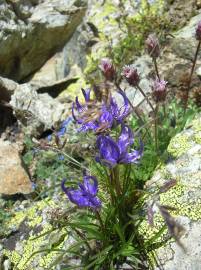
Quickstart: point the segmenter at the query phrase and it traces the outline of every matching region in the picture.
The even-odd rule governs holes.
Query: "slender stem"
[[[78,229],[74,228],[74,231],[85,241],[86,241],[86,242],[85,242],[88,248],[91,253],[92,251],[92,250],[88,242],[87,242],[87,239],[85,237]]]
[[[122,192],[121,187],[119,180],[119,173],[117,165],[116,167],[112,168],[111,171],[111,181],[113,185],[113,186],[115,189],[118,196],[120,196]]]
[[[158,109],[158,105],[157,103],[155,110],[155,114],[154,119],[155,117],[154,122],[154,129],[155,143],[155,149],[157,153],[158,150],[158,123],[157,119],[158,121],[157,117]]]
[[[102,231],[103,233],[105,230],[105,226],[104,225],[101,217],[99,211],[95,211],[96,215],[97,218],[100,224]]]
[[[163,103],[163,108],[164,118],[167,119],[167,115],[165,103]]]
[[[185,100],[184,111],[186,112],[187,107],[188,103],[190,89],[192,78],[192,77],[195,67],[198,55],[201,44],[201,41],[199,41],[198,44],[195,55],[193,61],[193,66],[192,64],[191,72],[189,78],[186,93],[187,91],[187,96]]]
[[[154,56],[153,61],[154,65],[157,77],[160,82],[160,78],[158,68],[157,62],[155,57]]]
[[[153,106],[146,95],[142,89],[138,84],[136,87],[144,97],[147,102],[151,108],[154,113],[154,109],[155,110]]]

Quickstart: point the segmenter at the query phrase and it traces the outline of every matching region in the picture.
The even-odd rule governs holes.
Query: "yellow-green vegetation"
[[[4,251],[4,255],[10,259],[16,270],[35,270],[36,268],[32,262],[34,260],[38,267],[42,267],[42,269],[49,269],[50,265],[61,255],[61,252],[55,251],[53,249],[62,249],[67,236],[65,229],[57,229],[53,231],[53,227],[50,223],[46,222],[44,226],[42,222],[43,218],[40,212],[45,210],[45,208],[50,209],[56,208],[56,203],[52,200],[43,200],[36,203],[31,207],[23,211],[16,212],[14,217],[8,221],[7,226],[8,229],[14,226],[18,228],[24,221],[30,230],[30,234],[26,240],[22,240],[18,239],[18,244],[23,248],[19,252],[17,247],[13,251],[6,249]],[[42,226],[38,233],[36,228]],[[46,250],[41,255],[42,250]],[[36,233],[33,232],[36,231]]]
[[[135,14],[124,15],[125,6],[129,5],[132,2],[128,0],[124,1],[122,6],[117,6],[111,1],[106,1],[102,7],[98,1],[94,8],[100,11],[89,19],[97,28],[100,33],[100,40],[95,47],[87,57],[87,65],[84,71],[87,80],[94,82],[92,74],[97,70],[97,65],[101,58],[107,56],[112,58],[117,66],[121,66],[133,60],[134,56],[139,54],[143,47],[147,35],[153,31],[162,36],[164,36],[164,31],[170,28],[170,23],[166,15],[164,14],[163,9],[164,0],[160,0],[156,1],[150,6],[146,0],[142,0],[140,4],[140,8],[133,13]],[[122,14],[117,18],[115,14]]]
[[[177,158],[186,152],[192,145],[189,141],[188,138],[188,136],[184,134],[185,135],[178,134],[172,139],[168,147],[168,151],[173,157]]]

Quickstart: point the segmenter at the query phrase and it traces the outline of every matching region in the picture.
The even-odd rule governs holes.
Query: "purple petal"
[[[95,131],[98,127],[98,126],[95,122],[91,121],[90,122],[84,123],[82,125],[78,130],[78,132],[85,132],[89,130],[94,130]],[[80,121],[81,123],[81,120]]]
[[[119,110],[117,119],[118,121],[122,121],[125,117],[127,117],[130,112],[130,108],[128,99],[125,93],[121,90],[120,89],[118,93],[123,97],[124,104]],[[123,112],[122,110],[123,108]]]
[[[89,199],[88,196],[84,195],[82,190],[78,190],[72,189],[69,188],[67,192],[68,197],[71,202],[76,204],[80,207],[89,207],[90,205]]]
[[[125,153],[121,158],[119,162],[122,163],[138,163],[139,159],[142,157],[143,151],[143,144],[141,140],[140,143],[140,149],[138,150],[134,150],[130,153]]]
[[[85,89],[87,90],[81,89],[86,102],[89,102],[90,100],[90,93],[91,89]]]
[[[93,208],[97,209],[95,208],[100,208],[102,204],[101,205],[101,200],[97,197],[91,197],[89,200],[89,205],[90,203],[89,207]]]
[[[108,123],[108,127],[109,129],[112,125],[114,119],[111,113],[107,110],[105,106],[103,106],[102,111],[102,113],[99,119],[99,125],[100,125],[104,123]]]
[[[77,95],[75,99],[76,108],[79,113],[83,111],[83,107],[79,102]]]
[[[72,108],[72,115],[74,119],[78,124],[82,124],[83,122],[83,120],[81,119],[76,118],[74,110],[75,110],[75,104],[73,101]]]
[[[98,184],[97,179],[93,176],[85,175],[83,178],[83,183],[82,187],[84,188],[84,191],[93,196],[95,196],[97,194],[98,190]]]
[[[132,145],[134,142],[134,138],[133,134],[131,130],[128,126],[122,124],[121,135],[120,133],[119,139],[117,143],[118,146],[120,150],[120,153],[122,153],[127,150],[128,146]]]
[[[112,166],[116,165],[117,162],[119,158],[120,154],[120,152],[117,144],[108,136],[102,136],[102,135],[98,137],[97,142],[97,146],[99,150],[100,154],[100,159],[102,160],[109,165]]]

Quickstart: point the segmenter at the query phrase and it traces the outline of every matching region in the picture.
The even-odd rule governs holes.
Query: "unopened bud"
[[[137,69],[136,70],[133,66],[125,65],[127,66],[123,67],[122,76],[125,77],[125,78],[129,84],[133,86],[137,86],[140,80],[140,79]]]
[[[114,79],[115,75],[115,70],[111,59],[107,58],[103,58],[101,61],[101,62],[100,66],[99,66],[103,73],[106,79],[112,81]]]
[[[153,84],[152,87],[153,92],[151,93],[153,94],[153,98],[156,103],[163,102],[166,100],[167,91],[166,90],[167,81],[163,80],[156,79]]]
[[[200,21],[197,26],[196,30],[196,34],[195,35],[197,40],[201,41],[201,21]]]
[[[155,34],[150,34],[145,42],[145,46],[146,44],[148,54],[153,58],[155,58],[159,57],[160,53],[160,48],[158,39]]]

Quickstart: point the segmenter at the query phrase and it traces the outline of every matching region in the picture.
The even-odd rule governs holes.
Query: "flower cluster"
[[[125,78],[130,85],[133,86],[137,86],[139,83],[140,79],[137,69],[136,70],[133,66],[125,65],[127,66],[123,67],[122,76],[125,77]]]
[[[152,93],[153,99],[154,99],[156,103],[163,102],[166,100],[167,91],[166,90],[167,81],[163,80],[156,79],[153,83],[152,88]]]
[[[97,180],[94,176],[84,175],[83,178],[83,182],[78,184],[79,188],[78,189],[70,188],[65,187],[66,179],[62,181],[62,185],[61,185],[63,190],[66,194],[71,202],[77,205],[82,208],[84,207],[88,207],[96,210],[101,207],[101,202],[99,198],[97,197],[98,189],[98,184]]]
[[[97,137],[96,141],[97,153],[95,160],[100,164],[107,167],[111,171],[120,164],[138,163],[143,153],[143,145],[140,139],[140,145],[138,150],[134,150],[134,135],[131,129],[125,123],[125,118],[129,115],[131,110],[129,101],[124,91],[119,88],[117,89],[115,98],[111,93],[107,99],[96,100],[91,98],[91,89],[82,90],[83,98],[84,102],[80,102],[77,96],[72,106],[72,115],[76,123],[80,126],[78,131],[81,132],[93,131]],[[94,176],[84,175],[83,182],[78,184],[78,189],[65,187],[65,179],[62,183],[62,188],[68,197],[70,201],[77,205],[79,207],[88,207],[94,210],[101,208],[101,200],[97,197],[98,187],[98,182]],[[137,86],[139,81],[139,76],[137,70],[131,66],[126,66],[123,70],[122,74],[131,85]],[[112,81],[115,75],[115,70],[111,60],[109,59],[103,59],[101,62],[100,67],[106,79]],[[119,137],[115,139],[109,134],[112,129],[116,129],[119,124],[121,127],[121,131]],[[117,101],[117,95],[121,98],[122,101],[120,105],[119,97]]]
[[[123,105],[120,107],[114,97],[110,97],[109,104],[101,103],[103,104],[98,104],[94,101],[90,101],[90,89],[85,90],[83,88],[82,91],[85,100],[84,105],[80,103],[77,96],[72,108],[72,114],[75,121],[82,126],[77,130],[80,131],[85,132],[89,130],[94,130],[92,131],[98,132],[104,126],[104,130],[113,126],[115,126],[123,121],[130,113],[130,109],[127,98],[123,91],[118,92],[121,97],[122,97],[123,101]]]
[[[134,141],[134,136],[131,130],[128,126],[122,124],[121,133],[116,143],[110,136],[106,136],[100,135],[97,140],[97,148],[99,149],[99,153],[96,158],[96,161],[105,165],[109,167],[113,167],[119,164],[137,163],[141,156],[142,156],[143,150],[143,145],[141,141],[140,142],[140,149],[138,150],[133,150],[130,152],[128,152],[128,148],[133,145]]]

